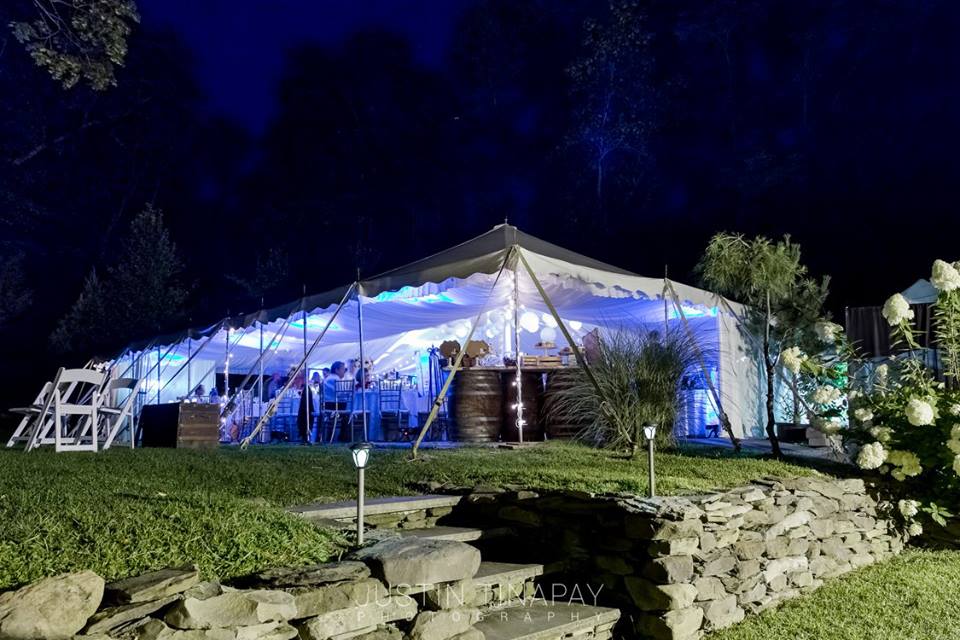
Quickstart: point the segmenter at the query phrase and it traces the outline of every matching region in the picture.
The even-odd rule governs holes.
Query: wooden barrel
[[[543,402],[543,374],[539,372],[522,371],[522,380],[523,414],[525,422],[523,430],[523,442],[543,441],[543,423],[541,415],[541,409]],[[503,376],[504,386],[504,411],[503,440],[509,442],[519,442],[519,432],[516,422],[516,410],[514,406],[517,396],[515,383],[516,379],[516,371],[506,371]]]
[[[464,369],[457,373],[454,382],[454,391],[451,401],[451,409],[453,420],[451,439],[460,442],[497,442],[502,427],[503,399],[499,372]]]
[[[576,384],[581,372],[576,368],[570,368],[548,373],[545,392],[544,414],[545,431],[549,439],[572,439],[578,436],[586,425],[584,421],[573,420],[568,416],[560,416],[551,410],[551,405],[556,397]]]

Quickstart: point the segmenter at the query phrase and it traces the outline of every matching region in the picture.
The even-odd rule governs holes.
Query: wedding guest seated
[[[331,411],[342,411],[346,409],[343,403],[337,403],[337,383],[344,379],[346,372],[346,365],[341,361],[335,361],[330,368],[330,374],[323,382],[323,393],[324,409]]]
[[[357,389],[369,389],[374,385],[370,371],[367,367],[365,367],[357,371],[355,378],[356,386]]]

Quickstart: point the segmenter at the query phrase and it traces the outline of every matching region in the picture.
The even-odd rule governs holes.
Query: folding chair
[[[402,380],[381,380],[379,388],[379,398],[381,417],[381,425],[383,429],[385,440],[390,441],[397,441],[402,439],[408,442],[410,438],[409,419],[409,412],[402,407],[401,397],[402,387]]]
[[[61,371],[57,382],[52,391],[54,412],[53,437],[56,451],[97,451],[98,445],[97,430],[102,399],[101,388],[106,377],[105,373],[89,369],[70,369]],[[76,423],[71,424],[73,416],[77,417]],[[83,393],[85,387],[89,387],[91,391]],[[85,443],[86,438],[91,442]]]
[[[135,422],[132,412],[141,381],[135,378],[118,378],[108,382],[104,391],[104,396],[109,404],[105,404],[99,408],[98,412],[102,419],[105,437],[102,447],[105,451],[110,447],[129,419],[129,430],[130,448],[134,448],[136,443],[136,435]],[[121,399],[120,396],[123,391],[128,391],[127,397]]]
[[[52,382],[46,382],[32,404],[25,407],[10,408],[11,412],[24,415],[7,443],[7,448],[12,447],[19,443],[29,443],[34,435],[34,429],[31,428],[41,415],[46,413],[51,399],[51,391],[54,386]]]
[[[353,380],[340,380],[336,382],[334,400],[335,409],[327,409],[324,402],[323,414],[324,422],[330,425],[330,436],[328,442],[332,443],[336,436],[337,428],[340,427],[342,436],[342,424],[341,420],[352,426],[351,418],[353,413],[352,409],[354,386]],[[348,417],[344,420],[344,416]]]

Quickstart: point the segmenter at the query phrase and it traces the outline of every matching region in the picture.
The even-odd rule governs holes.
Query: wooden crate
[[[190,448],[216,448],[219,444],[219,417],[220,407],[216,404],[186,403],[171,403],[173,404],[145,405],[140,417],[143,447]]]

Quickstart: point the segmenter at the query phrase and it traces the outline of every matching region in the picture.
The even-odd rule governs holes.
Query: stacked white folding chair
[[[110,381],[106,384],[103,403],[100,407],[98,412],[102,422],[102,432],[104,436],[102,449],[110,448],[118,434],[122,431],[125,424],[129,421],[129,444],[131,448],[135,448],[136,440],[135,422],[132,413],[141,381],[135,378],[119,378]],[[123,391],[128,391],[127,397],[122,397]]]
[[[41,417],[47,413],[52,396],[51,391],[54,386],[52,382],[46,382],[33,403],[25,407],[17,407],[10,409],[11,412],[23,415],[23,417],[7,443],[6,447],[12,447],[20,443],[26,443],[29,449],[29,443],[33,440],[35,433],[35,428]]]
[[[99,414],[102,401],[102,389],[106,377],[105,373],[91,369],[68,369],[61,371],[52,391],[52,400],[54,417],[53,426],[53,439],[56,451],[98,451],[98,440]]]

